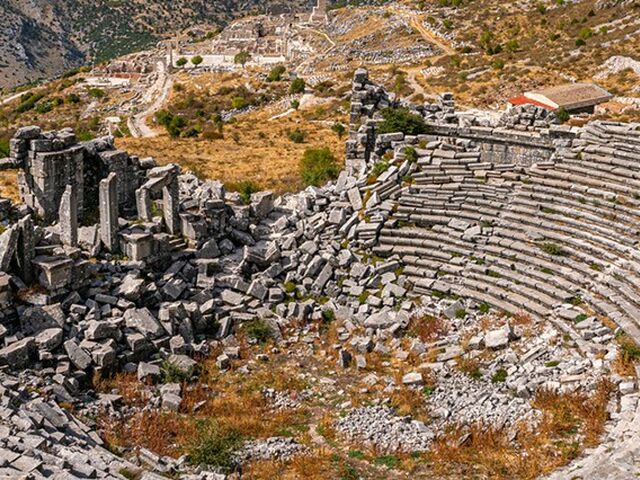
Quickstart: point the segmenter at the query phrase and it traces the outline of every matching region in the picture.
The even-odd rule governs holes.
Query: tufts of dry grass
[[[534,407],[542,411],[542,420],[535,429],[522,424],[518,429],[517,444],[510,442],[506,432],[476,425],[466,429],[456,428],[437,439],[428,455],[436,473],[443,474],[457,473],[462,478],[478,477],[496,479],[533,479],[550,472],[569,462],[581,453],[584,448],[596,445],[603,431],[607,417],[607,405],[614,386],[605,379],[593,394],[573,393],[562,394],[548,391],[538,391],[532,403]]]
[[[0,197],[5,198],[9,198],[15,203],[20,203],[20,198],[17,183],[17,171],[2,171],[0,174]]]
[[[430,343],[434,342],[448,333],[449,329],[447,322],[442,318],[429,315],[425,315],[417,317],[412,317],[408,330],[408,335],[419,338],[422,341],[426,343]]]

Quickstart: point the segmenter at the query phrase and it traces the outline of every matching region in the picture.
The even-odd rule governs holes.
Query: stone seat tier
[[[630,215],[620,210],[617,204],[610,202],[602,204],[600,202],[594,203],[581,196],[576,197],[572,194],[561,190],[551,189],[540,190],[530,185],[524,185],[514,201],[523,202],[521,201],[534,202],[541,208],[546,208],[559,211],[567,215],[571,214],[584,219],[605,229],[617,231],[625,235],[637,236],[640,232],[640,215]],[[615,217],[615,221],[610,219]]]
[[[562,224],[560,218],[555,221],[541,220],[540,217],[547,215],[539,213],[536,218],[536,210],[513,206],[513,210],[503,213],[502,218],[520,224],[520,228],[527,232],[535,232],[546,238],[556,240],[568,245],[588,252],[595,257],[610,262],[615,262],[620,256],[629,253],[632,247],[623,245],[605,236],[593,234],[588,231],[588,224],[583,230]]]
[[[640,182],[632,177],[625,177],[612,173],[610,168],[605,164],[574,159],[563,159],[563,161],[557,163],[554,169],[560,171],[564,171],[575,174],[580,174],[587,177],[599,179],[600,181],[609,183],[615,185],[620,185],[623,183],[628,186],[632,187],[636,189],[640,188]]]
[[[554,169],[543,169],[532,167],[529,172],[532,175],[538,176],[544,179],[555,181],[554,183],[561,187],[570,188],[577,191],[592,192],[594,195],[606,198],[614,197],[619,194],[633,196],[635,190],[631,187],[610,182],[606,182],[588,177],[583,175],[578,175],[563,171],[556,166]]]
[[[473,263],[468,263],[465,270],[464,274],[477,279],[481,278],[487,281],[500,285],[506,286],[528,297],[533,300],[539,301],[550,307],[563,303],[573,296],[567,293],[559,295],[555,295],[558,289],[548,290],[544,290],[545,284],[538,282],[532,281],[525,276],[509,269],[504,269],[498,266],[490,264],[481,265]]]

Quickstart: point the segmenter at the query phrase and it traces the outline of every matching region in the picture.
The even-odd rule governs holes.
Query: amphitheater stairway
[[[512,165],[492,165],[480,162],[479,153],[449,146],[419,151],[419,171],[414,175],[413,184],[400,192],[396,210],[381,231],[375,253],[382,256],[397,255],[406,267],[404,271],[417,293],[467,297],[513,314],[523,311],[537,317],[544,317],[563,304],[583,301],[597,313],[608,316],[634,338],[640,340],[640,254],[638,247],[640,228],[640,139],[620,145],[615,126],[605,125],[587,129],[571,148],[559,149],[554,161],[537,164],[525,170]]]

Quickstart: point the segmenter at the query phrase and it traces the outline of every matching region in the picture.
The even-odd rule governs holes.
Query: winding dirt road
[[[161,60],[157,62],[157,69],[158,77],[154,83],[145,93],[142,98],[141,103],[148,106],[141,111],[132,116],[128,120],[128,127],[133,137],[138,138],[145,138],[154,137],[158,134],[147,125],[147,118],[159,110],[167,99],[173,85],[173,80],[169,74],[165,62]]]

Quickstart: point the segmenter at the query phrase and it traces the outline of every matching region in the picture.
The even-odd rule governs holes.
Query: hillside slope
[[[307,0],[269,0],[262,2],[251,0],[227,0],[212,2],[201,0],[192,1],[182,0],[167,2],[160,0],[134,0],[126,2],[118,0],[61,0],[53,3],[43,0],[5,0],[0,3],[0,17],[4,20],[0,28],[0,88],[12,87],[35,80],[56,76],[68,69],[90,61],[101,61],[146,48],[165,36],[199,24],[223,24],[236,17],[255,12],[311,11],[311,3]]]

